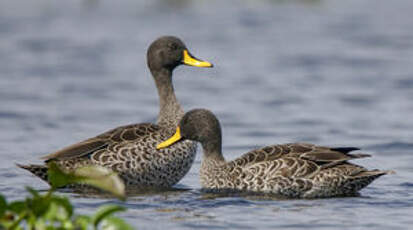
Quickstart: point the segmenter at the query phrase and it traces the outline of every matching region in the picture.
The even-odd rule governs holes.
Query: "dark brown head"
[[[197,59],[190,54],[185,45],[180,39],[172,36],[163,36],[154,41],[150,46],[147,53],[147,61],[151,72],[155,71],[168,70],[172,72],[174,68],[182,64],[190,65],[197,67],[214,67],[211,63]]]
[[[206,152],[212,152],[221,151],[221,129],[220,124],[218,120],[214,114],[208,110],[204,109],[195,109],[186,113],[181,120],[175,134],[167,140],[161,143],[157,147],[158,149],[167,147],[180,140],[184,140],[186,139],[196,141],[201,143],[203,147]]]

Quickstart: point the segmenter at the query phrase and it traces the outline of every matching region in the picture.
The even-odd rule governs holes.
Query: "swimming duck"
[[[211,63],[197,59],[190,53],[183,42],[178,38],[171,36],[165,36],[157,39],[150,45],[147,54],[147,63],[156,85],[159,97],[160,110],[156,124],[144,123],[122,126],[111,130],[97,136],[72,145],[44,157],[45,163],[54,162],[63,169],[69,171],[81,166],[92,165],[100,165],[111,169],[119,174],[126,184],[126,188],[134,186],[141,187],[169,187],[177,183],[189,170],[194,160],[196,153],[196,143],[191,141],[185,141],[171,148],[160,150],[156,150],[156,144],[173,134],[178,123],[184,113],[175,95],[172,80],[172,71],[181,64],[199,67],[213,67]],[[18,166],[31,172],[47,182],[47,165],[19,165]]]
[[[369,157],[369,154],[350,154],[349,152],[360,149],[351,147],[333,148],[304,143],[296,143],[268,146],[251,151],[232,161],[227,162],[222,154],[221,128],[218,119],[210,111],[203,109],[195,109],[186,113],[180,122],[174,135],[165,141],[157,145],[157,149],[163,149],[185,140],[193,140],[201,143],[203,150],[203,158],[200,171],[200,181],[203,188],[214,191],[243,191],[274,194],[292,198],[315,198],[357,195],[359,190],[365,187],[375,179],[391,171],[370,170],[347,161],[358,158]]]

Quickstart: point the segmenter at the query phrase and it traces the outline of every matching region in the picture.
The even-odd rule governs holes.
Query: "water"
[[[369,168],[394,169],[398,174],[382,177],[363,190],[360,197],[316,200],[278,200],[253,197],[215,197],[201,193],[198,175],[202,153],[200,151],[191,172],[176,186],[190,190],[138,195],[131,197],[124,203],[110,199],[88,198],[70,194],[78,211],[85,213],[93,212],[97,206],[108,203],[117,203],[128,207],[128,211],[119,215],[139,229],[252,229],[407,229],[412,225],[413,199],[413,101],[413,20],[411,16],[413,1],[362,0],[332,1],[137,1],[39,1],[0,1],[0,191],[10,200],[23,198],[26,194],[24,185],[46,190],[47,185],[16,167],[13,163],[40,163],[40,156],[120,125],[138,122],[154,121],[158,110],[157,95],[146,64],[146,48],[159,35],[170,34],[181,37],[195,56],[213,62],[215,69],[181,67],[175,71],[174,80],[177,95],[185,110],[202,106],[215,112],[223,125],[224,152],[227,159],[233,159],[253,148],[270,144],[303,141],[332,146],[358,146],[374,157],[356,161]]]

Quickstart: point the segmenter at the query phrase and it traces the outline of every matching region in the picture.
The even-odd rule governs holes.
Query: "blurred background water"
[[[215,63],[215,69],[198,69],[180,66],[175,72],[174,81],[177,96],[186,110],[198,107],[208,108],[217,114],[223,127],[224,152],[227,159],[233,159],[253,148],[270,144],[302,141],[331,146],[358,146],[374,157],[356,161],[370,168],[393,169],[398,174],[382,177],[363,190],[360,197],[316,200],[275,200],[244,197],[211,197],[201,193],[198,174],[202,152],[198,152],[197,160],[189,173],[177,186],[191,189],[187,191],[149,194],[131,197],[124,204],[129,210],[119,215],[139,229],[217,229],[221,228],[242,229],[410,229],[413,223],[413,34],[412,1],[360,0],[332,1],[312,0],[275,1],[265,0],[193,1],[189,0],[115,1],[83,0],[71,1],[10,1],[0,0],[0,191],[11,200],[26,196],[24,185],[46,190],[46,184],[15,167],[14,163],[41,162],[38,157],[120,125],[155,120],[158,110],[158,100],[153,81],[146,65],[146,49],[153,40],[162,35],[170,34],[182,38],[195,56]],[[69,194],[80,212],[92,212],[100,204],[121,202],[109,199],[87,198]]]

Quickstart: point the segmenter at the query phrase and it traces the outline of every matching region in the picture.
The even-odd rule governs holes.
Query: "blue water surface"
[[[189,173],[176,187],[190,190],[135,195],[129,198],[125,203],[110,199],[86,197],[68,193],[80,213],[92,213],[102,204],[117,203],[127,207],[128,211],[118,214],[138,229],[354,229],[411,229],[413,222],[413,29],[413,2],[406,0],[389,1],[383,0],[307,0],[277,1],[265,0],[193,1],[189,0],[117,1],[92,0],[60,1],[43,0],[31,1],[14,1],[0,0],[0,192],[10,200],[21,199],[26,196],[25,185],[47,190],[45,183],[16,167],[14,163],[41,163],[40,156],[121,125],[155,121],[158,110],[158,100],[154,84],[146,64],[146,48],[156,37],[168,34],[181,37],[194,55],[215,64],[214,69],[179,68],[175,71],[174,82],[177,95],[185,110],[202,107],[212,110],[219,118],[223,127],[224,151],[226,159],[233,159],[253,148],[271,144],[302,141],[331,146],[357,146],[374,157],[356,161],[366,167],[395,170],[396,174],[382,177],[363,190],[360,197],[306,200],[281,200],[252,197],[215,197],[201,192],[198,176],[202,153],[199,149],[196,162]]]

